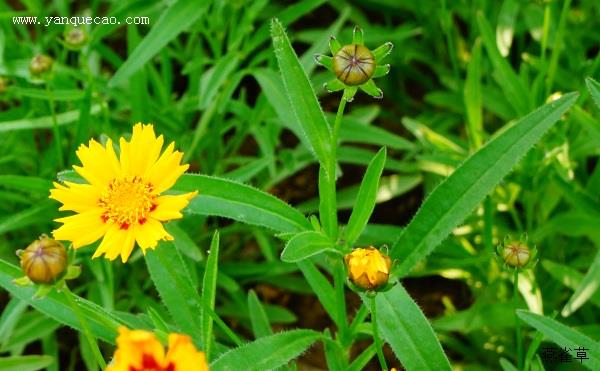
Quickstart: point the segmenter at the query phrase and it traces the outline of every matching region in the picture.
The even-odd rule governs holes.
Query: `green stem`
[[[519,371],[523,370],[522,369],[522,340],[520,326],[520,321],[517,314],[518,304],[518,280],[519,270],[515,268],[514,279],[513,300],[515,315],[515,323],[517,354],[517,367]]]
[[[49,103],[51,114],[52,121],[53,125],[52,127],[57,159],[58,161],[58,168],[63,170],[64,166],[63,152],[61,144],[62,142],[61,136],[56,116],[55,102],[54,100],[52,91],[48,83],[45,84],[46,89],[49,99]]]
[[[342,260],[337,258],[334,268],[334,286],[336,295],[337,307],[337,311],[336,315],[339,334],[338,335],[342,346],[346,346],[348,342],[348,328],[346,311],[345,294],[345,285],[344,281],[345,277],[345,272]]]
[[[323,180],[323,193],[319,197],[324,197],[328,201],[324,211],[326,212],[326,223],[323,223],[329,236],[333,241],[337,240],[338,234],[337,207],[336,184],[337,152],[338,140],[341,123],[346,103],[345,95],[343,96],[339,105],[333,127],[330,146],[331,146],[331,155],[327,164],[326,173]]]
[[[378,331],[376,319],[377,318],[376,309],[376,302],[375,297],[371,297],[371,319],[373,336],[377,354],[379,362],[383,371],[387,371],[388,369],[383,352],[381,341]]]
[[[82,328],[84,335],[88,342],[88,344],[95,357],[98,364],[103,371],[106,367],[106,363],[102,355],[97,343],[90,330],[86,320],[81,311],[77,303],[76,304],[75,296],[65,282],[64,286],[63,291]]]

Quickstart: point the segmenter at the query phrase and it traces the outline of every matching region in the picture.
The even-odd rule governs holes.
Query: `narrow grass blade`
[[[397,240],[391,250],[391,258],[400,260],[395,272],[404,277],[422,259],[441,243],[455,227],[465,219],[471,212],[541,137],[570,107],[579,96],[575,93],[570,93],[557,100],[542,107],[523,118],[491,140],[479,150],[472,155],[433,191],[425,201],[415,216]]]
[[[214,311],[215,303],[216,290],[218,267],[219,245],[219,234],[216,230],[213,235],[211,243],[205,271],[203,279],[202,292],[202,299],[201,297],[203,308],[207,307]],[[213,320],[211,316],[204,312],[202,312],[201,321],[202,319],[202,332],[205,356],[210,360],[210,356],[212,344],[213,326]]]
[[[271,33],[276,56],[283,79],[285,90],[293,111],[314,151],[316,156],[320,163],[325,165],[334,160],[329,158],[331,136],[330,129],[323,112],[317,100],[315,93],[305,72],[302,67],[281,23],[277,19],[273,19],[271,23]],[[329,166],[323,166],[327,169]]]
[[[464,101],[467,118],[467,128],[472,149],[476,149],[480,147],[483,142],[482,106],[481,81],[481,44],[479,39],[477,39],[471,51],[471,59],[467,67],[467,75],[464,88]]]
[[[203,175],[189,174],[183,174],[173,189],[188,192],[197,190],[199,194],[190,203],[187,210],[192,213],[225,217],[240,221],[244,223],[262,226],[281,232],[296,232],[311,229],[311,225],[300,212],[274,196],[247,185],[227,179]]]
[[[345,230],[345,242],[352,247],[354,243],[362,233],[374,209],[377,197],[377,193],[379,186],[379,181],[385,164],[386,156],[386,150],[384,146],[375,156],[367,168],[356,198],[355,205],[353,209],[347,226]]]
[[[44,117],[20,119],[12,121],[8,121],[0,122],[0,133],[12,131],[36,129],[44,129],[53,127],[53,123],[52,116],[42,116]],[[60,113],[56,115],[56,120],[57,126],[61,126],[73,123],[79,119],[80,114],[80,110],[74,110],[66,112]],[[101,105],[97,104],[92,106],[90,113],[92,115],[99,113],[101,109]]]
[[[444,353],[439,341],[425,316],[401,284],[397,283],[390,291],[377,294],[376,298],[378,327],[383,338],[389,344],[404,367],[409,370],[450,370],[450,364]],[[367,306],[371,298],[363,297],[363,301]]]
[[[318,269],[315,264],[307,260],[298,262],[297,262],[297,264],[305,278],[321,304],[330,317],[334,320],[335,323],[341,323],[337,316],[337,307],[335,299],[335,291],[327,279]]]
[[[192,283],[192,279],[179,252],[171,242],[161,242],[154,250],[148,251],[145,255],[145,260],[153,282],[160,296],[162,301],[169,311],[172,317],[174,322],[182,332],[187,334],[193,338],[197,344],[202,344],[201,308],[201,300]]]
[[[525,115],[531,108],[530,96],[525,86],[518,76],[512,68],[508,61],[503,58],[498,49],[496,39],[493,34],[492,28],[485,17],[482,13],[477,13],[477,20],[483,43],[486,49],[495,71],[498,75],[498,82],[507,97],[511,97],[509,101],[519,115]]]
[[[295,262],[300,261],[328,250],[335,251],[335,247],[328,237],[319,232],[313,231],[305,231],[297,234],[289,240],[281,254],[281,260],[285,262]]]
[[[183,0],[179,0],[166,9],[153,27],[118,70],[108,83],[109,87],[113,87],[125,81],[134,73],[141,68],[155,55],[163,49],[166,45],[183,31],[189,27],[204,14],[210,3],[209,1],[198,2],[194,2]]]
[[[272,331],[269,320],[264,308],[254,290],[250,290],[248,294],[248,308],[250,316],[250,320],[253,332],[256,339],[267,336],[271,335]]]
[[[561,315],[564,317],[570,316],[572,314],[584,304],[593,297],[596,292],[598,292],[598,288],[600,285],[600,252],[596,252],[596,256],[584,277],[561,311]]]
[[[264,337],[227,352],[210,365],[211,371],[232,370],[242,370],[255,371],[266,370],[276,368],[284,365],[302,353],[312,344],[321,337],[320,333],[310,330],[291,330]]]
[[[561,347],[565,347],[570,349],[582,347],[586,348],[586,352],[589,359],[583,360],[582,365],[592,370],[600,370],[600,344],[589,337],[553,319],[523,310],[517,310],[517,314],[519,318],[545,335],[544,336]]]
[[[51,356],[43,355],[25,355],[27,356],[22,356],[0,357],[0,369],[4,371],[32,371],[39,370],[48,366],[55,362]]]

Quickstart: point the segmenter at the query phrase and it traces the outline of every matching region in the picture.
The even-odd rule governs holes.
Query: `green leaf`
[[[201,338],[202,334],[201,315],[201,299],[195,289],[189,272],[179,252],[171,242],[161,241],[157,247],[153,250],[149,251],[145,254],[145,260],[153,282],[163,302],[169,311],[175,323],[181,331],[192,337],[197,344],[202,344]]]
[[[276,56],[283,79],[285,91],[291,104],[292,110],[301,126],[303,131],[311,145],[319,162],[327,169],[327,164],[334,159],[329,159],[331,136],[330,129],[322,110],[317,100],[315,93],[305,72],[302,67],[294,50],[291,45],[282,25],[277,19],[273,19],[271,23],[271,33]]]
[[[368,166],[363,179],[350,217],[345,232],[345,243],[351,247],[361,234],[366,226],[375,206],[380,178],[385,164],[386,156],[386,148],[384,147],[377,153]]]
[[[486,49],[491,62],[497,75],[497,80],[505,95],[510,98],[509,101],[513,106],[518,115],[522,115],[527,113],[531,108],[530,95],[526,87],[512,68],[508,61],[503,58],[498,49],[496,39],[493,34],[492,29],[482,12],[477,13],[477,19],[483,43]]]
[[[32,176],[14,175],[0,175],[0,185],[20,190],[25,190],[37,193],[41,195],[48,196],[49,190],[52,186],[52,181],[45,179],[37,177]]]
[[[483,142],[482,105],[481,82],[481,44],[479,39],[477,39],[471,53],[471,57],[467,69],[467,75],[464,88],[464,101],[467,118],[469,138],[473,149],[479,148]]]
[[[593,99],[593,100],[599,109],[600,109],[600,83],[599,83],[590,77],[586,77],[586,84],[589,91]]]
[[[285,262],[295,262],[300,261],[328,250],[331,251],[336,251],[335,247],[328,237],[319,232],[313,231],[306,231],[297,234],[289,240],[281,254],[281,260]]]
[[[11,131],[36,129],[53,128],[53,120],[51,115],[35,118],[27,118],[9,121],[0,122],[0,133]],[[66,112],[56,114],[56,120],[57,126],[61,126],[73,123],[79,119],[80,115],[80,110],[73,110]],[[101,108],[100,103],[92,106],[89,114],[94,115],[100,112]]]
[[[543,260],[540,265],[554,278],[570,289],[575,290],[580,286],[584,276],[578,271],[570,266],[564,265],[548,260]],[[589,300],[598,307],[600,308],[600,291],[596,290],[592,295]]]
[[[43,368],[47,367],[52,364],[54,360],[51,356],[43,355],[28,355],[24,356],[0,357],[0,370],[7,371],[32,371],[39,370]]]
[[[600,344],[587,336],[550,318],[523,310],[517,310],[517,314],[519,318],[545,335],[547,339],[555,343],[561,347],[572,348],[584,347],[589,358],[583,361],[582,365],[593,370],[600,370]]]
[[[310,330],[292,330],[264,337],[225,353],[209,366],[211,371],[232,370],[239,370],[258,371],[276,368],[284,365],[302,353],[313,343],[321,337],[320,333]]]
[[[200,95],[199,102],[199,108],[204,111],[214,99],[221,87],[229,77],[235,70],[239,63],[239,56],[235,53],[231,53],[225,56],[224,56],[210,69],[204,73],[200,82],[200,87],[199,91]]]
[[[330,317],[334,320],[335,323],[341,323],[337,316],[337,307],[335,299],[335,292],[329,281],[327,279],[318,269],[315,264],[308,260],[304,260],[296,263],[302,272],[305,278],[321,304]],[[345,318],[341,320],[345,320]]]
[[[400,260],[396,268],[399,275],[404,276],[422,259],[441,243],[455,227],[465,219],[472,211],[541,137],[568,109],[577,99],[577,93],[570,93],[551,103],[547,104],[523,118],[496,136],[470,157],[436,188],[425,201],[415,216],[397,240],[391,250],[391,258]]]
[[[118,70],[108,83],[109,87],[113,87],[128,79],[133,74],[142,67],[155,55],[163,49],[166,45],[183,31],[189,27],[204,14],[210,3],[209,1],[199,3],[183,0],[179,0],[166,9],[156,23],[152,25],[149,33],[144,38]]]
[[[254,335],[256,339],[263,337],[268,336],[272,334],[272,329],[269,322],[269,319],[264,308],[256,294],[254,290],[250,290],[248,294],[248,307],[252,329]]]
[[[56,201],[46,199],[29,208],[19,211],[0,220],[0,235],[10,231],[20,229],[34,224],[47,222],[49,218],[56,214]]]
[[[594,296],[595,293],[598,292],[598,288],[600,285],[600,251],[598,251],[593,261],[584,277],[577,287],[575,291],[569,299],[561,311],[561,315],[565,317],[569,316],[573,313]]]
[[[219,245],[219,235],[218,231],[215,231],[212,238],[208,258],[206,264],[206,268],[203,279],[202,292],[202,302],[203,308],[207,307],[214,311],[216,291],[218,267]],[[202,332],[205,356],[210,360],[210,354],[212,341],[213,323],[212,317],[203,311],[201,316],[202,324]]]
[[[230,218],[244,223],[262,226],[281,232],[296,232],[311,229],[311,225],[301,213],[276,197],[247,185],[236,182],[231,180],[203,175],[189,174],[184,174],[178,181],[173,189],[176,190],[189,192],[197,190],[199,194],[190,203],[187,209],[188,212],[204,215],[212,215]]]
[[[377,325],[382,336],[391,347],[404,367],[409,370],[450,370],[450,364],[434,332],[425,316],[400,283],[397,283],[391,290],[377,294],[375,299],[377,307]],[[368,306],[371,299],[363,295],[363,302]]]
[[[21,269],[0,259],[0,286],[9,292],[14,296],[22,300],[40,312],[60,322],[78,330],[82,331],[80,324],[67,299],[63,293],[58,293],[55,289],[48,293],[44,298],[38,299],[32,299],[38,287],[34,286],[25,287],[15,285],[12,281],[17,278],[23,276]],[[117,328],[119,324],[127,324],[125,320],[99,306],[94,303],[77,296],[77,303],[85,316],[88,322],[90,330],[94,336],[107,342],[113,344],[117,335]],[[129,323],[127,327],[136,327],[140,324]]]

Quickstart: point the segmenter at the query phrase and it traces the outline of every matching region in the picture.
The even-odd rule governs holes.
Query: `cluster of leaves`
[[[0,12],[17,16],[105,12],[109,16],[146,15],[152,19],[151,26],[111,25],[88,27],[88,44],[78,51],[67,51],[59,41],[63,28],[0,24],[0,74],[10,82],[0,99],[0,285],[12,295],[4,307],[0,323],[0,351],[13,355],[0,360],[0,369],[78,369],[58,363],[61,325],[83,330],[64,293],[50,292],[44,299],[32,300],[35,289],[15,286],[11,280],[22,275],[13,252],[54,227],[58,204],[46,198],[53,179],[72,180],[75,148],[90,137],[116,137],[130,131],[132,122],[155,122],[157,131],[176,141],[197,174],[184,174],[174,189],[200,193],[188,206],[186,219],[166,226],[175,239],[144,256],[138,250],[127,265],[90,259],[92,248],[79,250],[77,260],[83,269],[74,291],[95,339],[114,345],[117,325],[154,330],[160,338],[173,331],[189,334],[206,353],[213,369],[265,369],[296,366],[293,360],[316,342],[322,342],[328,369],[364,369],[377,352],[369,317],[371,298],[364,296],[356,312],[348,310],[341,253],[354,246],[387,244],[395,262],[393,279],[439,275],[467,285],[473,302],[458,304],[444,298],[444,313],[429,321],[400,282],[376,297],[377,329],[406,369],[450,369],[450,363],[485,368],[544,368],[537,351],[544,340],[566,347],[584,346],[590,357],[581,364],[591,369],[600,369],[600,343],[598,286],[600,279],[600,236],[596,225],[600,211],[600,110],[600,85],[594,80],[600,67],[597,2],[479,2],[417,2],[377,1],[377,8],[358,8],[341,1],[303,0],[288,7],[264,0],[249,2],[173,2],[169,5],[133,2],[107,3],[97,0],[85,9],[71,9],[59,1],[46,8],[31,1],[19,12],[1,3]],[[390,76],[377,81],[386,93],[382,104],[357,98],[341,122],[339,147],[332,140],[333,115],[322,110],[331,102],[321,87],[332,75],[314,65],[313,54],[325,52],[331,34],[348,41],[354,24],[364,27],[368,45],[395,43]],[[507,235],[526,234],[538,247],[539,266],[520,275],[518,317],[524,324],[526,355],[518,361],[510,279],[493,258],[495,245]],[[274,331],[273,327],[292,327],[303,311],[262,301],[253,289],[266,285],[294,295],[315,295],[336,329]],[[379,203],[409,200],[419,188],[425,196],[422,206],[406,227],[388,218],[388,224],[367,223]],[[56,59],[51,78],[41,85],[28,74],[28,60],[41,51]],[[362,182],[335,190],[336,174],[349,172],[366,165]],[[295,182],[309,174],[309,182],[318,183],[319,196],[303,191],[300,199],[291,192]],[[80,334],[78,353],[89,370],[98,369],[91,349]],[[311,29],[310,14],[316,11],[331,14],[328,28]],[[40,342],[44,356],[21,356],[33,342]],[[370,344],[357,355],[350,352],[360,339]],[[348,222],[337,218],[350,209]],[[294,50],[307,46],[299,58]]]

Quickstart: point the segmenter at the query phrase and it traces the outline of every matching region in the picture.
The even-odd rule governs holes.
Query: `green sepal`
[[[81,273],[81,267],[79,266],[72,265],[67,268],[67,271],[64,277],[65,280],[69,280],[77,278]]]
[[[375,70],[373,74],[372,78],[378,78],[384,76],[388,74],[391,68],[392,67],[388,64],[384,64],[386,65],[380,65],[376,66]]]
[[[320,65],[333,72],[333,68],[332,63],[333,63],[333,59],[332,57],[321,54],[315,54],[314,57],[315,62],[319,65]]]
[[[383,98],[383,91],[379,88],[377,86],[371,78],[367,82],[359,86],[360,89],[371,96],[375,98],[379,99]]]
[[[343,98],[345,100],[348,102],[352,102],[356,93],[358,89],[358,87],[354,86],[352,87],[347,87],[344,89]]]
[[[355,26],[353,30],[353,44],[364,45],[364,37],[362,29],[358,26]]]
[[[372,52],[375,59],[377,63],[378,63],[390,53],[393,48],[393,44],[391,42],[387,42],[385,43],[374,50]]]
[[[336,78],[326,83],[323,86],[326,91],[330,92],[334,92],[339,91],[347,87],[346,86],[346,85]]]
[[[342,47],[338,40],[333,36],[330,36],[329,45],[330,50],[333,56],[335,56],[335,55]]]
[[[39,284],[36,292],[33,297],[35,299],[41,299],[45,297],[52,289],[55,286],[53,285]]]
[[[349,288],[356,293],[360,294],[363,293],[370,297],[375,297],[378,292],[384,292],[388,291],[395,286],[398,281],[391,278],[390,276],[389,280],[383,285],[372,290],[362,288],[356,285],[347,277],[346,282]]]
[[[33,282],[26,276],[22,276],[24,277],[17,278],[12,281],[15,284],[20,286],[24,286],[33,285]]]

